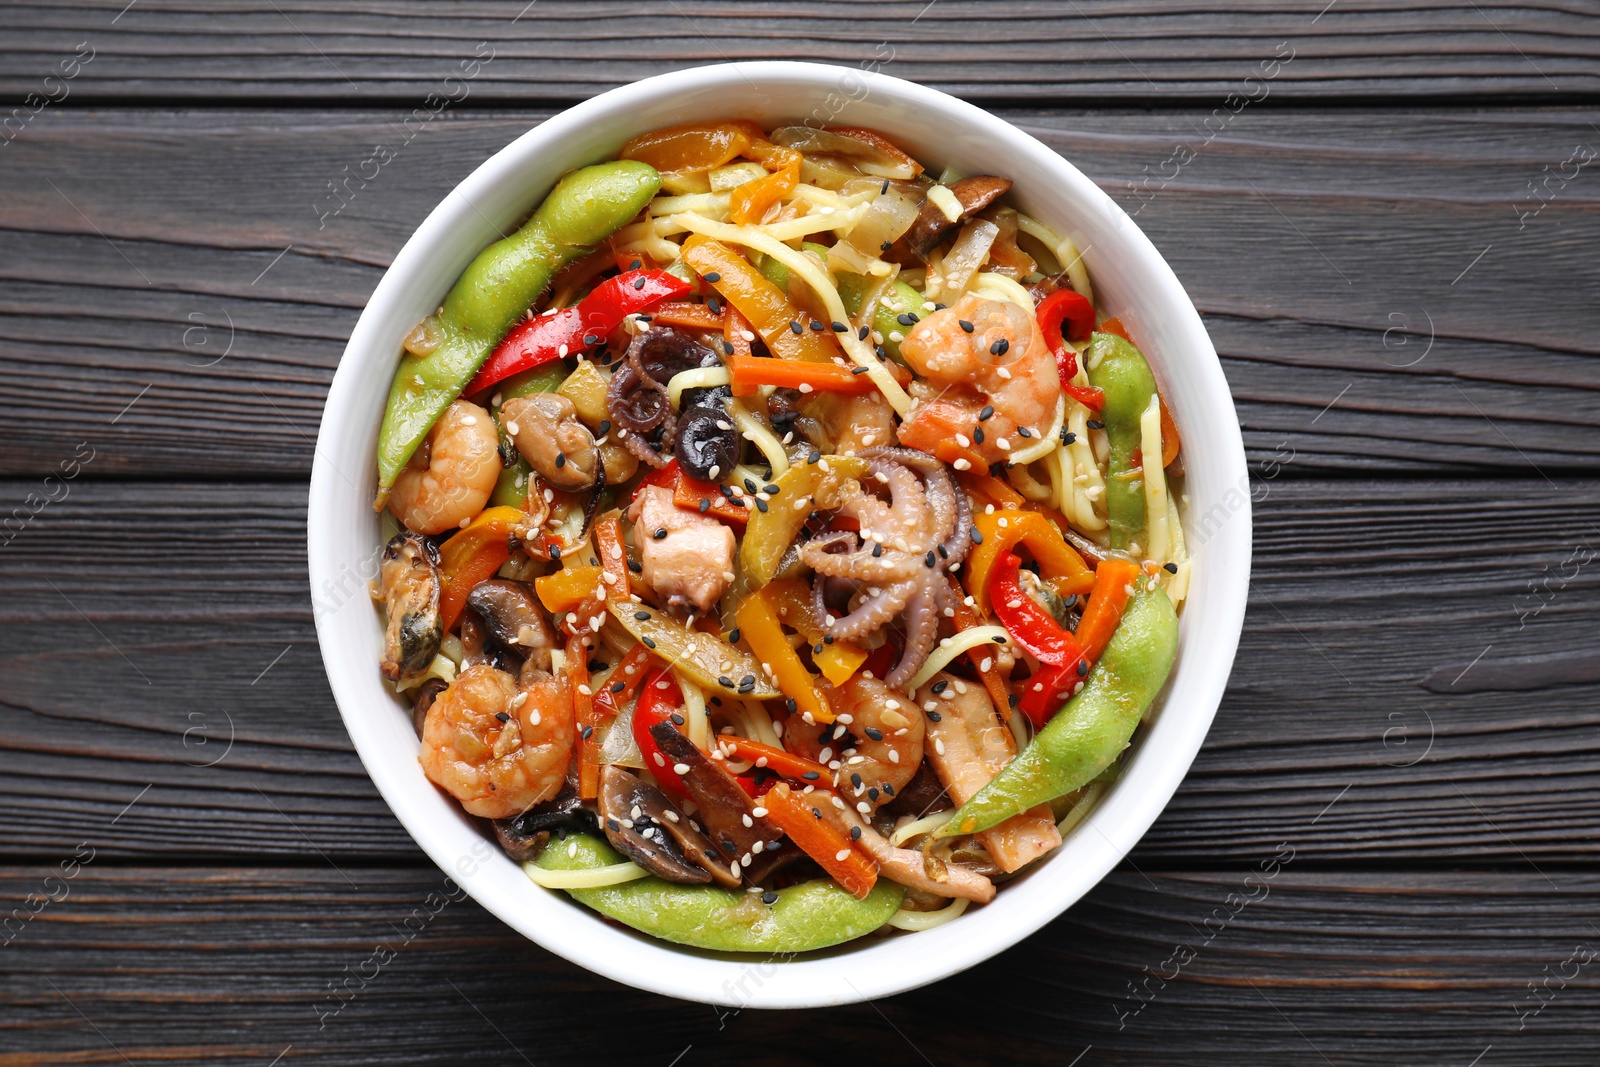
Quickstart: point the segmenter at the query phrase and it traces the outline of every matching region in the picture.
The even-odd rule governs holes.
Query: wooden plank
[[[1594,136],[1592,110],[1517,112],[1295,112],[1258,108],[1240,113],[1209,145],[1202,137],[1210,112],[1009,113],[1117,195],[1171,261],[1205,316],[1234,389],[1252,458],[1263,471],[1357,470],[1595,470],[1600,448],[1596,309],[1571,295],[1600,285],[1600,268],[1588,251],[1600,234],[1595,192],[1582,171],[1545,204],[1530,191]],[[149,476],[279,476],[307,471],[326,386],[360,307],[408,232],[472,168],[539,117],[459,115],[429,126],[334,215],[329,183],[357,170],[377,140],[392,137],[395,114],[122,111],[116,114],[48,113],[6,149],[7,198],[0,202],[0,315],[0,472],[50,471],[94,426],[107,436],[95,470]],[[1164,185],[1175,152],[1185,145],[1196,156]]]
[[[1206,745],[1178,796],[1134,854],[1141,867],[1251,862],[1286,836],[1319,861],[1589,862],[1600,839],[1600,581],[1599,482],[1281,480],[1257,483],[1256,556],[1250,610],[1231,686]],[[80,480],[0,551],[0,668],[7,680],[0,723],[0,855],[46,856],[83,839],[117,855],[415,858],[415,849],[367,782],[330,699],[313,634],[303,560],[303,486],[131,483]],[[33,485],[9,481],[4,498],[21,500]],[[138,795],[141,801],[112,827],[109,823]],[[1191,518],[1196,535],[1213,520]]]
[[[840,1045],[870,1063],[1431,1063],[1586,1063],[1597,1035],[1600,997],[1592,972],[1597,937],[1590,915],[1600,881],[1594,874],[1331,872],[1302,869],[1289,842],[1248,875],[1238,871],[1149,875],[1120,870],[1061,918],[1024,943],[962,975],[882,1002],[802,1012],[742,1012],[680,1002],[622,987],[555,958],[511,932],[428,869],[116,868],[96,859],[62,881],[57,865],[0,870],[0,900],[22,902],[32,893],[56,897],[15,930],[0,977],[0,1027],[7,1064],[166,1060],[260,1067],[281,1055],[283,1063],[444,1064],[743,1062],[814,1064]],[[763,976],[759,960],[745,977],[749,989]]]
[[[206,11],[171,0],[144,0],[125,12],[123,0],[20,4],[9,17],[10,55],[0,59],[0,92],[19,100],[85,41],[93,58],[69,84],[70,99],[100,103],[124,100],[418,100],[431,91],[465,91],[445,78],[473,73],[465,88],[476,102],[575,100],[643,76],[728,60],[791,59],[881,70],[975,99],[1116,100],[1218,99],[1264,69],[1277,72],[1271,91],[1289,99],[1542,96],[1592,92],[1600,85],[1600,46],[1582,7],[1545,2],[1476,6],[1441,2],[1308,4],[1263,0],[1221,8],[1189,0],[1154,7],[1131,0],[1086,0],[1065,7],[1036,0],[997,7],[977,0],[905,0],[868,6],[839,2],[717,4],[700,0],[646,13],[621,0],[434,5],[396,0],[351,6],[249,2]],[[1292,56],[1282,70],[1262,64]],[[458,64],[489,57],[481,69]]]

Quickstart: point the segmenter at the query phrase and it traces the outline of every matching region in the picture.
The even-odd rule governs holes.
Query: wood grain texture
[[[913,0],[869,5],[835,2],[733,4],[696,0],[645,10],[621,0],[431,4],[391,0],[354,6],[249,1],[205,10],[177,0],[144,0],[123,13],[125,0],[19,4],[8,14],[10,45],[0,63],[0,91],[15,99],[37,90],[55,62],[87,39],[95,56],[71,85],[71,98],[100,103],[137,99],[324,101],[419,99],[459,73],[463,58],[494,56],[469,84],[474,102],[576,100],[647,75],[728,60],[791,59],[879,69],[974,99],[1092,100],[1215,99],[1238,89],[1263,60],[1292,54],[1273,91],[1289,98],[1553,96],[1600,89],[1600,44],[1583,6],[1556,2],[1476,4],[1434,0],[1324,4],[1262,0],[1221,6],[1191,1],[1154,6],[1131,0],[989,4],[976,0]]]
[[[1074,908],[1018,946],[958,977],[882,1002],[803,1012],[742,1012],[668,1000],[596,978],[524,941],[426,869],[116,868],[96,859],[63,881],[54,865],[0,871],[0,902],[54,895],[0,953],[0,1064],[174,1061],[257,1067],[270,1062],[328,1064],[616,1064],[836,1063],[839,1047],[868,1063],[1209,1064],[1215,1062],[1464,1065],[1493,1047],[1483,1064],[1587,1063],[1597,1035],[1600,997],[1592,960],[1600,942],[1590,915],[1600,880],[1591,874],[1317,872],[1297,869],[1292,844],[1257,872],[1115,873]],[[759,961],[749,968],[749,989],[763,976]]]
[[[1592,109],[1524,112],[1288,112],[1258,108],[1221,120],[1206,112],[1008,113],[1115,194],[1163,251],[1203,312],[1234,391],[1252,459],[1261,473],[1327,471],[1594,470],[1600,451],[1600,311],[1571,295],[1600,285],[1592,244],[1600,237],[1600,213],[1590,171],[1546,188],[1577,146],[1598,142]],[[473,167],[536,121],[538,116],[455,116],[429,125],[335,215],[328,184],[356,171],[399,114],[137,112],[44,114],[5,150],[6,197],[0,204],[0,472],[48,472],[94,427],[107,436],[94,473],[276,477],[308,471],[323,397],[350,328],[383,269],[415,225]]]
[[[1592,861],[1600,823],[1600,593],[1600,483],[1330,481],[1281,479],[1256,484],[1256,558],[1249,615],[1227,697],[1187,783],[1133,856],[1141,866],[1254,864],[1286,837],[1315,862],[1559,864]],[[304,564],[304,489],[297,485],[79,482],[0,550],[0,668],[8,681],[0,707],[0,846],[9,856],[48,856],[82,839],[115,855],[187,857],[277,855],[305,861],[419,857],[368,782],[330,699],[312,628]],[[12,500],[33,487],[14,480],[3,485]],[[1195,533],[1218,520],[1191,516]],[[111,822],[148,785],[138,805]]]

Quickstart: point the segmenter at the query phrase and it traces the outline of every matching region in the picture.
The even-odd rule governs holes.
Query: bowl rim
[[[658,75],[601,93],[537,124],[489,157],[447,194],[406,241],[368,299],[344,350],[326,401],[317,439],[307,510],[307,549],[313,601],[335,571],[325,520],[350,484],[329,455],[337,429],[356,398],[357,364],[399,357],[374,351],[373,336],[407,277],[427,269],[427,260],[465,210],[528,168],[534,156],[596,122],[613,121],[633,106],[677,94],[764,81],[831,92],[847,75],[901,104],[932,109],[995,138],[997,158],[1030,157],[1115,228],[1125,245],[1116,255],[1132,257],[1160,291],[1139,300],[1175,318],[1193,357],[1223,478],[1243,494],[1204,547],[1227,558],[1231,573],[1217,579],[1206,619],[1206,661],[1184,694],[1184,710],[1158,753],[1161,765],[1140,766],[1145,792],[1111,789],[1068,841],[1096,830],[1079,867],[1058,877],[1074,884],[1065,897],[1048,898],[1047,888],[1029,894],[1031,909],[978,909],[990,919],[967,930],[986,933],[957,942],[929,931],[891,943],[925,942],[940,953],[900,950],[901,968],[841,966],[839,962],[872,950],[885,942],[849,942],[833,950],[778,962],[701,953],[616,927],[563,896],[560,900],[585,920],[537,927],[525,900],[520,904],[479,876],[480,866],[447,843],[456,830],[434,825],[406,796],[415,783],[379,758],[366,716],[369,703],[341,651],[338,613],[313,612],[330,688],[363,765],[394,815],[433,861],[490,912],[527,938],[573,963],[625,984],[665,995],[738,1008],[802,1008],[852,1003],[910,990],[966,969],[1022,941],[1095,887],[1150,828],[1187,774],[1219,706],[1242,631],[1251,557],[1251,503],[1242,437],[1228,384],[1199,314],[1165,259],[1121,207],[1066,159],[1017,126],[945,93],[876,71],[789,60],[712,64]],[[1011,897],[1044,871],[1035,869],[1001,895]],[[1145,737],[1132,759],[1136,764],[1150,740]],[[1099,825],[1113,809],[1117,820],[1104,828]]]

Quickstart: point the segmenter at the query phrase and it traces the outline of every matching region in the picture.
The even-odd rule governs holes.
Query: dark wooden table
[[[702,1063],[1559,1064],[1600,1062],[1600,578],[1600,166],[1600,5],[1411,0],[806,3],[495,3],[44,1],[0,10],[0,323],[0,450],[6,510],[0,562],[0,1064],[185,1062],[216,1064]],[[688,65],[742,58],[800,58],[881,69],[962,95],[1035,132],[1136,214],[1203,311],[1235,394],[1256,483],[1256,561],[1248,620],[1231,687],[1206,746],[1170,809],[1116,873],[1039,935],[969,973],[884,1002],[801,1013],[722,1012],[621,988],[549,955],[466,901],[428,905],[445,884],[368,784],[330,699],[313,633],[303,549],[305,489],[323,397],[351,326],[388,261],[429,209],[480,161],[553,111],[618,83]],[[460,65],[493,52],[461,100],[408,137],[400,123]]]

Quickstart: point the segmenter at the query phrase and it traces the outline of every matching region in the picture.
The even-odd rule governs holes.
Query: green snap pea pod
[[[810,881],[776,891],[777,901],[766,905],[761,895],[713,886],[673,884],[652,876],[612,886],[565,890],[578,901],[612,919],[656,937],[686,946],[725,952],[802,952],[843,943],[878,929],[899,909],[905,889],[881,877],[863,901],[827,880]],[[551,870],[583,870],[622,862],[623,858],[605,843],[588,835],[568,835],[565,842],[553,842],[535,861],[539,867]]]
[[[659,190],[660,175],[646,163],[623,160],[582,168],[562,178],[521,230],[481,251],[452,287],[434,323],[440,344],[428,357],[404,354],[393,381],[378,444],[380,501],[444,409],[458,396],[509,329],[546,288],[556,271],[590,252],[594,246],[629,222]]]
[[[1106,499],[1110,547],[1125,550],[1144,541],[1146,521],[1142,466],[1133,463],[1133,453],[1141,447],[1141,419],[1158,387],[1145,359],[1133,343],[1111,333],[1094,333],[1084,363],[1092,385],[1102,390],[1106,399],[1101,416],[1110,445],[1109,466],[1106,482]]]
[[[900,322],[898,316],[909,313],[916,315],[918,320],[928,314],[923,307],[925,300],[922,294],[907,283],[897,280],[889,289],[874,311],[873,330],[882,336],[885,353],[891,358],[901,362],[900,341],[892,338],[896,333],[902,338],[913,328]],[[902,305],[904,310],[896,311],[886,304]]]
[[[1177,619],[1172,603],[1161,588],[1145,580],[1130,600],[1108,645],[1077,695],[1041,729],[1029,745],[961,808],[937,837],[982,831],[1031,808],[1082,787],[1103,773],[1127,746],[1135,727],[1167,678],[1176,655]]]

